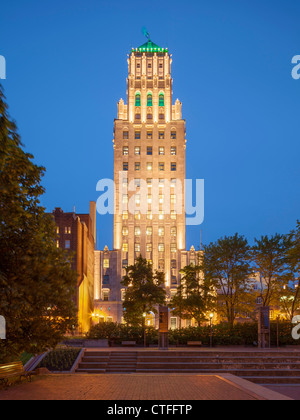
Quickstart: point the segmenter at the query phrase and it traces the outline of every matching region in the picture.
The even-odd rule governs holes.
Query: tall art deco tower
[[[185,193],[184,189],[185,173],[185,151],[186,147],[185,122],[182,118],[181,104],[178,98],[173,105],[172,97],[171,56],[166,48],[162,48],[148,40],[145,44],[132,50],[128,58],[127,104],[121,99],[118,104],[118,113],[114,123],[114,174],[115,192],[114,201],[115,205],[114,218],[114,248],[111,252],[107,247],[102,251],[95,251],[95,307],[101,321],[111,320],[120,322],[123,318],[122,301],[125,291],[120,284],[128,266],[134,264],[136,257],[141,255],[153,264],[153,269],[165,272],[165,286],[170,297],[176,293],[180,280],[179,270],[195,258],[194,248],[185,252]],[[178,320],[174,318],[170,321],[175,328]],[[155,317],[148,322],[155,324]]]
[[[132,50],[128,60],[127,106],[122,99],[118,104],[118,115],[114,125],[114,179],[116,187],[114,229],[114,248],[122,251],[123,266],[134,264],[135,257],[140,254],[152,263],[154,268],[165,272],[166,288],[177,282],[176,275],[178,250],[185,250],[185,220],[184,199],[185,159],[185,123],[181,115],[181,104],[178,99],[172,106],[171,56],[167,49],[161,48],[149,40],[149,41],[140,47]]]

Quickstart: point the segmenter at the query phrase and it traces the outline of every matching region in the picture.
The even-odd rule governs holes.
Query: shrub
[[[80,349],[65,349],[53,350],[48,353],[43,359],[37,367],[44,367],[51,371],[70,371],[79,354]]]

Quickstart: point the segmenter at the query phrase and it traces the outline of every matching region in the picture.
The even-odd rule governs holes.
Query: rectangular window
[[[177,215],[176,210],[171,210],[170,215],[172,220],[176,220]]]
[[[164,227],[159,227],[158,230],[158,236],[164,236]]]
[[[163,147],[159,147],[158,151],[159,153],[157,154],[161,155],[164,155],[165,153],[165,148]]]
[[[150,194],[147,195],[147,200],[148,204],[151,204],[152,202],[152,195]]]
[[[135,178],[134,180],[134,184],[136,188],[140,188],[141,182],[140,178]]]
[[[135,220],[140,220],[141,216],[140,211],[135,211]]]
[[[147,236],[151,236],[152,234],[152,227],[147,227],[146,230],[146,234]]]
[[[109,301],[109,292],[110,291],[106,290],[104,291],[103,292],[103,300],[105,301]]]
[[[173,237],[177,235],[177,231],[176,227],[171,227],[170,233],[172,237],[173,235]]]
[[[151,188],[152,186],[152,178],[147,178],[147,186]]]
[[[135,151],[135,155],[140,155],[140,149],[142,149],[138,146],[135,146],[134,153]]]
[[[59,227],[57,225],[56,230],[56,234],[59,234]]]
[[[176,163],[175,162],[171,162],[171,171],[176,171]]]
[[[140,162],[135,162],[135,171],[140,171]]]
[[[165,248],[164,243],[159,243],[158,246],[158,251],[160,252],[164,252]]]
[[[164,218],[164,212],[165,211],[161,210],[159,212],[159,220],[163,220]]]
[[[123,154],[124,156],[129,154],[129,150],[128,146],[124,146],[123,149]]]
[[[152,163],[153,162],[148,162],[147,165],[147,169],[148,171],[152,171],[153,166]]]
[[[177,327],[177,318],[175,317],[171,317],[170,320],[170,326],[171,330],[175,330]]]
[[[128,211],[123,211],[122,215],[122,219],[124,220],[128,220]]]
[[[123,139],[129,139],[129,132],[127,131],[123,131]]]
[[[122,251],[124,252],[128,252],[128,243],[123,243],[122,247]]]
[[[176,146],[171,146],[171,155],[176,155]]]
[[[140,227],[135,227],[134,231],[135,235],[136,236],[140,236],[141,235],[141,231]]]
[[[123,162],[123,171],[128,171],[128,162]]]
[[[128,194],[123,194],[122,198],[122,202],[123,204],[127,204],[128,202]]]
[[[140,252],[141,251],[141,247],[140,243],[135,243],[135,252]]]
[[[159,140],[160,139],[164,139],[164,132],[162,131],[160,131],[158,135]]]
[[[176,244],[175,243],[171,243],[170,248],[171,253],[175,253],[177,250]]]
[[[65,234],[71,234],[71,227],[65,227]]]
[[[171,194],[171,204],[176,204],[176,195],[175,194]]]
[[[152,147],[151,146],[147,146],[147,155],[152,155]]]
[[[140,194],[136,194],[135,197],[135,204],[140,205]]]
[[[153,138],[153,134],[152,131],[147,131],[147,139],[152,139]],[[148,119],[148,116],[147,117]],[[152,119],[152,116],[151,117]]]
[[[135,139],[141,139],[141,132],[139,131],[135,131]]]
[[[148,209],[147,214],[147,220],[152,220],[153,216],[152,218],[152,214],[151,210],[149,211]]]
[[[146,251],[148,252],[152,252],[152,243],[147,243],[146,246]]]
[[[103,278],[103,285],[109,285],[109,275],[104,275]]]
[[[109,268],[109,259],[105,258],[104,257],[103,264],[104,269],[105,268]]]
[[[128,266],[128,260],[127,259],[123,259],[122,262],[122,267],[125,268]]]
[[[158,164],[159,168],[159,171],[164,171],[164,163],[160,163]]]
[[[66,240],[65,243],[65,249],[70,249],[70,240]]]
[[[122,231],[122,235],[124,236],[128,236],[128,228],[127,227],[123,227]]]
[[[176,131],[171,131],[171,139],[176,139]]]

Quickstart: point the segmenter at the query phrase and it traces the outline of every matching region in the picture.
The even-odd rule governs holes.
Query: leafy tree
[[[284,285],[280,290],[280,302],[285,312],[291,321],[300,306],[300,221],[297,221],[297,225],[295,230],[292,230],[288,236],[289,244],[290,246],[286,248],[285,257],[286,269],[281,277],[283,281]]]
[[[128,266],[126,269],[126,275],[121,283],[123,285],[127,288],[123,304],[124,310],[124,318],[126,322],[132,325],[145,325],[145,317],[142,315],[152,312],[157,313],[156,306],[165,304],[166,293],[164,286],[164,273],[156,271],[153,274],[152,266],[148,261],[141,256],[139,256],[134,265]]]
[[[279,295],[283,285],[282,278],[281,276],[285,269],[285,261],[286,263],[285,255],[288,249],[290,241],[286,235],[275,234],[269,237],[267,236],[263,236],[259,239],[255,239],[255,244],[252,248],[252,253],[253,267],[256,272],[259,272],[261,279],[261,297],[263,306],[268,306],[271,304],[278,304]]]
[[[252,305],[250,292],[252,283],[250,279],[252,272],[250,261],[250,247],[248,244],[247,239],[236,234],[233,236],[221,238],[214,243],[204,246],[204,255],[205,257],[200,265],[201,269],[205,274],[206,281],[212,281],[218,293],[218,311],[226,317],[231,329],[238,313],[248,312],[249,308]]]
[[[7,339],[0,341],[0,357],[4,358],[8,355],[17,354],[25,350],[30,353],[36,353],[57,344],[61,339],[64,333],[76,323],[76,309],[73,301],[77,275],[71,268],[69,257],[63,250],[56,247],[56,238],[54,221],[51,216],[45,213],[45,209],[40,206],[39,197],[44,193],[44,189],[41,185],[41,179],[45,170],[33,162],[33,156],[23,150],[15,122],[11,121],[8,115],[7,106],[3,92],[0,85],[0,269],[0,314],[6,318]]]
[[[183,319],[195,319],[199,326],[204,321],[208,321],[209,312],[213,311],[215,306],[215,295],[212,281],[206,278],[199,265],[188,265],[179,272],[182,274],[181,283],[176,294],[171,301],[169,306],[172,308],[173,314],[178,316]]]

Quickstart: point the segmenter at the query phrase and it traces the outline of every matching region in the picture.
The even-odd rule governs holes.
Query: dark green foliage
[[[51,371],[70,371],[79,354],[80,349],[58,349],[49,352],[44,358],[38,366],[38,368],[44,367]]]

